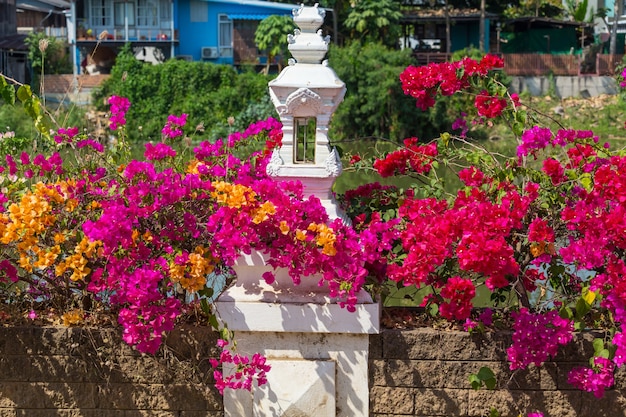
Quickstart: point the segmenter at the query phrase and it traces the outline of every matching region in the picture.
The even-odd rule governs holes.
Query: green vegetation
[[[351,38],[362,41],[375,42],[379,42],[391,47],[396,47],[396,45],[401,33],[401,29],[399,22],[403,15],[400,11],[400,3],[392,0],[361,0],[354,3],[352,9],[347,18],[343,23],[347,29],[351,31]]]
[[[252,72],[239,73],[231,66],[200,62],[189,62],[177,60],[169,60],[160,65],[144,64],[135,59],[128,45],[118,55],[110,77],[94,95],[94,101],[101,110],[108,110],[106,99],[112,95],[124,96],[130,100],[131,106],[127,115],[129,132],[132,140],[146,141],[160,139],[160,132],[166,121],[168,115],[185,113],[189,115],[187,126],[191,129],[202,126],[210,138],[222,137],[232,131],[247,127],[249,123],[276,114],[269,101],[267,85],[271,78],[265,75]],[[232,126],[228,123],[229,118],[235,118]]]
[[[285,41],[286,34],[293,33],[296,26],[291,16],[271,15],[260,22],[255,33],[255,43],[260,51],[266,51],[267,55],[266,73],[269,73],[270,64],[274,61],[275,57],[281,56],[281,61],[279,64],[279,69],[284,64],[285,58],[289,56],[288,45]]]
[[[48,37],[44,32],[31,32],[25,40],[25,42],[28,46],[28,59],[32,68],[34,77],[33,87],[36,91],[43,74],[61,74],[72,73],[72,66],[67,42],[58,39],[54,37]]]
[[[438,118],[437,113],[423,112],[416,107],[414,99],[405,95],[398,76],[412,61],[408,50],[391,50],[380,44],[353,42],[345,47],[330,46],[329,61],[340,79],[346,84],[347,90],[344,100],[333,117],[329,137],[336,142],[362,140],[366,138],[382,138],[398,142],[408,137],[431,138],[445,126],[449,126],[450,120]]]

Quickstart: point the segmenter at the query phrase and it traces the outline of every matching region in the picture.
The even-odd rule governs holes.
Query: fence
[[[610,55],[606,54],[597,54],[595,59],[590,62],[584,61],[582,55],[524,54],[500,54],[504,61],[504,71],[510,76],[542,76],[546,75],[565,76],[593,75],[602,76],[611,76],[616,75],[616,66],[622,63],[623,54]],[[425,53],[421,52],[413,54],[418,65],[425,65],[432,63],[444,62],[450,60],[452,54],[440,53]]]

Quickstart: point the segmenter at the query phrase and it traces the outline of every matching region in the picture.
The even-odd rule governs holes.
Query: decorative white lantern
[[[321,201],[331,218],[341,217],[345,221],[349,221],[338,209],[331,190],[335,179],[341,174],[342,166],[336,149],[330,149],[328,137],[328,128],[332,115],[343,98],[346,91],[345,85],[323,59],[328,49],[329,37],[323,37],[319,28],[323,23],[325,12],[316,5],[312,7],[302,7],[294,10],[294,21],[299,27],[292,35],[288,35],[289,49],[294,57],[276,78],[269,83],[270,96],[283,125],[283,138],[281,148],[275,150],[266,171],[274,178],[288,180],[299,180],[303,183],[305,195],[316,195]]]
[[[369,411],[368,362],[369,334],[379,332],[379,305],[362,289],[358,294],[354,312],[349,312],[328,296],[327,290],[317,285],[321,277],[305,277],[296,287],[284,269],[275,270],[276,282],[269,286],[262,278],[264,273],[273,270],[264,254],[255,252],[240,257],[233,267],[237,275],[236,283],[221,294],[216,303],[218,315],[236,335],[238,349],[247,352],[261,352],[273,369],[268,374],[268,383],[261,387],[254,387],[252,391],[225,389],[224,404],[226,417],[306,416],[311,417],[368,417]],[[305,195],[314,195],[320,199],[330,218],[347,219],[338,209],[331,191],[332,185],[342,169],[337,151],[330,149],[327,133],[331,117],[346,92],[345,85],[322,59],[326,53],[329,40],[316,31],[323,23],[324,11],[316,6],[294,10],[294,21],[301,28],[288,37],[290,49],[295,58],[269,85],[270,95],[283,123],[283,145],[274,151],[266,171],[278,180],[298,180],[303,183]]]

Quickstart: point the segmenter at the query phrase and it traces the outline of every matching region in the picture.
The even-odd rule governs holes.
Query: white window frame
[[[140,27],[155,28],[159,26],[160,19],[159,16],[159,4],[158,0],[137,0],[137,26]]]
[[[112,3],[110,3],[105,0],[91,0],[89,4],[89,16],[90,26],[96,27],[111,26],[113,25],[113,14]]]
[[[122,27],[126,25],[126,17],[128,17],[128,26],[134,27],[136,24],[136,3],[133,1],[114,1],[114,25],[117,27]]]
[[[220,57],[233,57],[233,21],[228,15],[224,14],[218,14],[218,41],[219,53]]]

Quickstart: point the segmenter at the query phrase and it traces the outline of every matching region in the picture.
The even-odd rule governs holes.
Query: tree
[[[380,42],[389,47],[397,47],[399,37],[401,32],[399,22],[402,15],[399,9],[399,3],[389,0],[358,0],[350,13],[344,23],[346,27],[351,31],[351,38],[356,39],[357,37],[365,41],[369,41]]]
[[[503,13],[506,18],[515,18],[532,16],[537,17],[556,18],[561,17],[564,11],[561,0],[520,0],[519,4],[506,8]]]
[[[293,32],[296,27],[291,16],[281,15],[271,15],[260,22],[255,34],[255,43],[260,50],[267,52],[267,62],[265,70],[268,73],[270,65],[279,54],[282,59],[278,62],[279,72],[282,68],[283,60],[288,54],[288,50],[287,35]]]
[[[480,9],[480,25],[479,23],[480,32],[479,49],[484,52],[486,50],[485,45],[485,20],[486,4],[485,0],[481,0]]]
[[[617,34],[618,20],[618,16],[621,16],[622,12],[622,8],[623,4],[621,0],[615,0],[614,5],[614,11],[615,9],[613,24],[611,27],[610,40],[610,46],[609,53],[615,56],[617,47]]]

